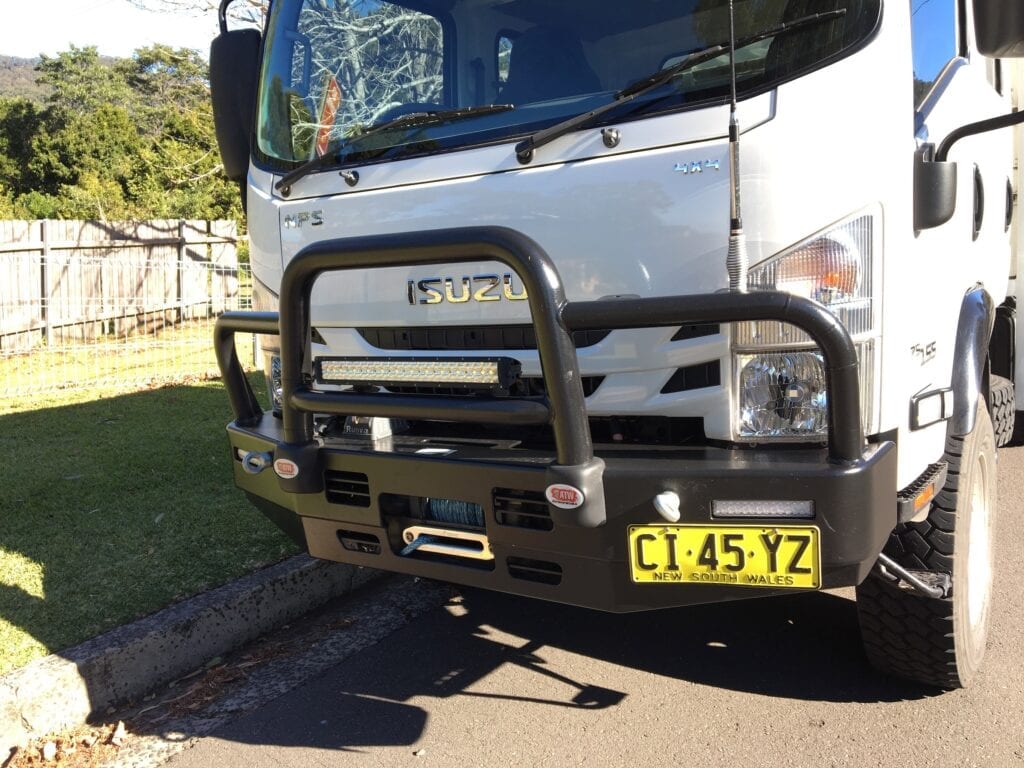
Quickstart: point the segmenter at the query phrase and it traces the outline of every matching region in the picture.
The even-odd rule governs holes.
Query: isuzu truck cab
[[[986,0],[271,0],[264,29],[228,29],[226,0],[210,64],[216,126],[226,173],[243,187],[250,235],[255,311],[223,315],[215,343],[235,416],[228,428],[235,481],[256,506],[316,557],[610,611],[625,612],[855,586],[864,645],[871,663],[889,673],[946,688],[968,685],[981,669],[991,608],[997,446],[1013,442],[1022,363],[1016,345],[1017,266],[1022,254],[1016,213],[1024,51],[1024,5]],[[235,333],[260,333],[269,392],[261,405],[234,352]]]

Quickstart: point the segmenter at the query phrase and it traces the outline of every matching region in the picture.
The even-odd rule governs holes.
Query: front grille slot
[[[370,507],[370,494],[367,474],[335,470],[326,470],[325,475],[325,490],[326,498],[329,503],[366,508]]]
[[[533,325],[496,325],[492,326],[440,326],[405,328],[372,327],[355,329],[368,344],[380,349],[387,350],[432,351],[463,350],[537,350],[536,336]],[[611,330],[586,330],[571,333],[576,348],[584,348],[596,345],[610,334]]]
[[[343,529],[337,530],[337,537],[345,550],[366,554],[379,555],[381,551],[380,539],[376,535],[368,533]]]
[[[720,334],[720,324],[688,324],[680,327],[672,337],[670,341],[679,341],[705,337]]]
[[[498,488],[494,488],[492,494],[496,521],[500,525],[548,532],[554,528],[547,502],[543,494],[539,492]]]
[[[458,388],[439,385],[390,385],[386,387],[387,391],[396,394],[411,394],[438,395],[452,397],[464,397],[495,394],[489,389],[476,389],[464,386]],[[527,377],[519,379],[510,386],[508,394],[514,397],[544,396],[546,391],[542,377]],[[604,376],[583,376],[581,382],[585,398],[591,396],[598,388],[604,380]]]
[[[556,563],[528,558],[509,556],[506,561],[509,575],[517,579],[550,585],[559,585],[562,579],[562,567]]]
[[[720,363],[717,359],[710,362],[679,368],[661,389],[661,394],[687,391],[721,385]]]

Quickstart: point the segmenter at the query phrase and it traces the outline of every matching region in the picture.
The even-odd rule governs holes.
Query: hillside
[[[0,98],[9,98],[22,97],[41,104],[50,91],[48,87],[36,83],[36,73],[34,69],[39,60],[0,55]]]

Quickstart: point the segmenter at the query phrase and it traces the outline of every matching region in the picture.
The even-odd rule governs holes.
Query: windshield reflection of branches
[[[308,99],[292,103],[291,116],[295,147],[307,150],[297,155],[308,157],[324,116],[323,103],[332,79],[336,80],[342,98],[336,114],[324,127],[330,131],[331,142],[359,134],[365,127],[378,121],[391,109],[413,103],[440,103],[443,98],[442,56],[443,52],[442,27],[436,18],[394,5],[362,0],[351,3],[330,3],[308,0],[301,13],[298,32],[309,40],[310,70]],[[293,82],[301,82],[305,64],[303,46],[297,46],[292,75]]]

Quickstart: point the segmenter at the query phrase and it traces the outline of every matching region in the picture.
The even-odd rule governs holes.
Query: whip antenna
[[[730,78],[729,163],[730,185],[730,229],[727,259],[727,269],[729,277],[729,287],[731,291],[746,292],[748,261],[746,249],[746,241],[743,229],[740,198],[739,143],[739,125],[737,115],[737,98],[735,52],[736,43],[734,6],[733,0],[729,0],[729,56]]]

